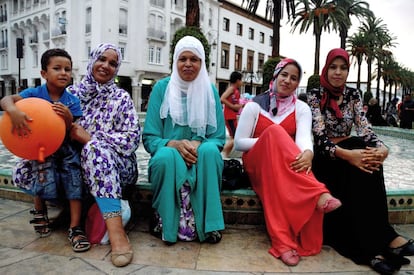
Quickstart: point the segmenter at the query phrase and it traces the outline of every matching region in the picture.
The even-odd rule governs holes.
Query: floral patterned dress
[[[88,143],[83,146],[81,153],[81,159],[84,181],[90,189],[92,195],[97,197],[106,198],[121,198],[121,186],[128,184],[133,184],[137,181],[138,173],[135,152],[138,148],[140,136],[140,128],[137,114],[135,110],[133,102],[128,94],[125,90],[118,88],[104,90],[84,93],[84,82],[77,87],[72,86],[70,90],[80,98],[83,115],[77,122],[80,125],[90,134],[92,138]]]

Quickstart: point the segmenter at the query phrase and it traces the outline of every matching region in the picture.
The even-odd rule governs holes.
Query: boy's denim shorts
[[[45,162],[41,163],[37,161],[30,161],[30,164],[33,165],[31,171],[36,175],[33,179],[33,184],[29,193],[39,196],[44,199],[55,199],[63,196],[70,200],[78,199],[82,199],[83,193],[83,184],[81,175],[80,154],[74,145],[73,147],[69,140],[65,139],[65,140],[59,149],[53,154],[45,159]]]

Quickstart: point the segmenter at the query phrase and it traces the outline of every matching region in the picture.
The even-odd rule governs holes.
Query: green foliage
[[[363,96],[363,104],[368,104],[369,101],[372,97],[373,99],[373,94],[369,91],[366,91]]]
[[[313,89],[319,89],[320,87],[320,78],[319,74],[314,74],[308,78],[307,88],[307,92],[309,92]]]
[[[186,36],[192,36],[198,39],[202,44],[204,48],[205,52],[205,60],[207,68],[207,70],[209,70],[210,60],[210,46],[204,34],[202,33],[200,28],[195,27],[191,26],[192,27],[184,27],[176,31],[176,32],[172,41],[170,55],[170,66],[172,66],[173,55],[174,53],[175,47],[178,41],[182,38]]]
[[[271,58],[270,58],[264,63],[263,68],[263,85],[262,90],[264,91],[268,90],[270,81],[272,80],[274,70],[277,64],[279,63],[282,58],[283,57],[273,57]]]

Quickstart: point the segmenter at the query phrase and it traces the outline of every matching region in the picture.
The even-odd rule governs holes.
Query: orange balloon
[[[8,113],[4,112],[3,116],[0,121],[0,136],[4,145],[10,152],[19,157],[30,160],[37,160],[43,163],[45,158],[56,152],[63,142],[65,135],[65,122],[52,108],[52,104],[44,99],[29,97],[16,102],[16,107],[27,114],[27,115],[34,120],[27,122],[32,132],[26,137],[19,137],[16,132],[12,133],[12,125],[10,117]]]

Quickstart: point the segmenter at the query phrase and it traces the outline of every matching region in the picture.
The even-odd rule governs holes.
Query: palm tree
[[[360,88],[361,84],[361,67],[363,59],[367,57],[368,51],[368,40],[366,36],[361,32],[357,32],[359,33],[356,33],[348,39],[348,51],[352,54],[350,55],[356,58],[358,68],[357,69],[357,90],[360,91],[362,97],[362,92]]]
[[[280,56],[280,24],[283,17],[283,6],[285,3],[287,13],[288,15],[288,19],[295,14],[295,0],[266,0],[266,7],[265,18],[271,20],[273,19],[273,25],[272,48],[272,57],[276,57]],[[256,13],[260,0],[242,0],[242,8],[246,1],[246,8],[250,13],[256,14]]]
[[[388,97],[388,102],[391,102],[392,97],[391,92],[393,81],[394,78],[397,71],[396,67],[397,65],[392,55],[393,54],[389,52],[382,60],[381,69],[382,67],[382,73],[381,71],[383,83],[383,98],[382,109],[385,110],[386,92],[388,84],[390,87]]]
[[[340,23],[347,19],[346,14],[342,7],[336,6],[334,1],[327,0],[299,0],[295,8],[302,7],[296,11],[295,18],[292,23],[293,27],[292,31],[295,31],[300,25],[299,33],[307,32],[312,25],[313,29],[313,34],[315,37],[314,72],[314,74],[319,74],[320,45],[322,32],[326,31],[330,32],[331,28],[338,31]]]
[[[372,70],[372,63],[376,56],[376,53],[378,49],[378,38],[385,33],[389,32],[388,31],[381,18],[377,18],[374,16],[368,18],[359,28],[359,31],[363,33],[368,40],[366,56],[367,56],[367,91],[371,92]],[[376,98],[379,99],[379,90],[377,90]]]
[[[200,18],[199,1],[197,0],[187,0],[186,2],[187,6],[186,13],[186,26],[189,27],[195,27],[200,28]]]
[[[366,1],[350,0],[335,0],[335,5],[342,8],[346,14],[347,20],[340,22],[339,27],[339,33],[341,41],[339,46],[344,49],[345,49],[347,37],[348,37],[348,31],[352,24],[351,21],[351,16],[355,16],[359,19],[364,19],[373,15],[372,11],[369,9],[369,5]]]

